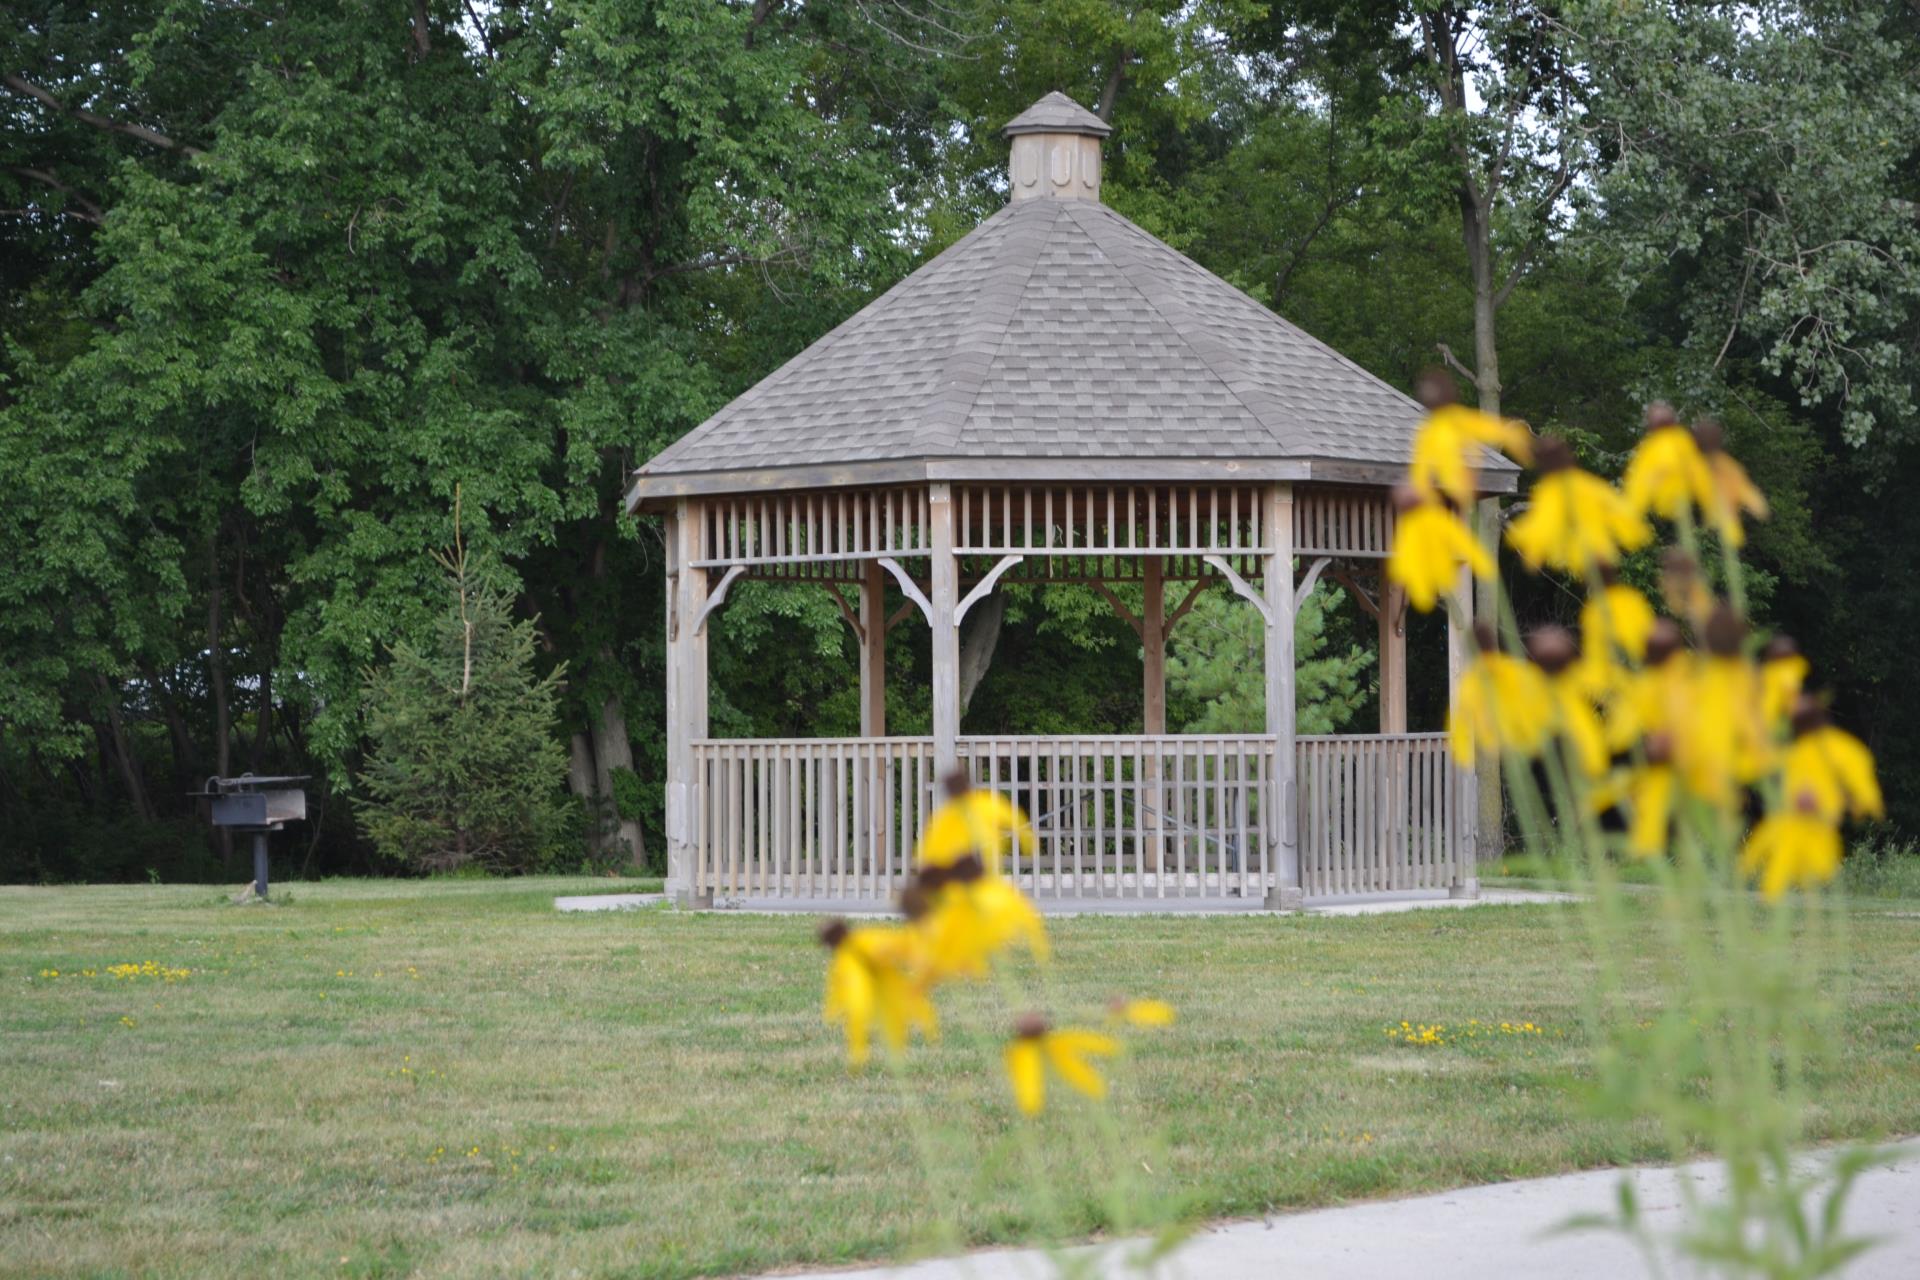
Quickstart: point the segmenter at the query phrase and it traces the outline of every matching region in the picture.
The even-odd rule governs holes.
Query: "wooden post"
[[[860,674],[860,730],[862,738],[880,738],[886,736],[886,651],[887,617],[885,606],[886,571],[873,559],[865,562],[860,604],[862,639]]]
[[[1493,861],[1503,855],[1505,830],[1501,769],[1496,765],[1478,771],[1474,802],[1475,815],[1470,829],[1472,833],[1468,856],[1477,861]],[[1476,533],[1497,562],[1501,539],[1500,508],[1498,498],[1484,498],[1475,505]],[[1460,595],[1463,602],[1471,600],[1474,619],[1498,628],[1498,582],[1488,579],[1470,586]]]
[[[1143,560],[1143,605],[1140,621],[1143,661],[1143,732],[1152,738],[1166,735],[1166,695],[1165,662],[1166,635],[1164,584],[1164,558],[1150,555]],[[1149,860],[1156,874],[1164,873],[1166,796],[1161,780],[1157,746],[1140,761],[1150,810],[1145,816],[1149,847]]]
[[[1266,799],[1269,815],[1267,830],[1275,882],[1266,895],[1269,909],[1296,910],[1305,905],[1298,846],[1295,783],[1295,716],[1296,694],[1293,559],[1293,492],[1290,484],[1278,483],[1264,487],[1262,521],[1269,542],[1263,562],[1263,588],[1269,615],[1265,631],[1264,664],[1266,699],[1266,734],[1271,738],[1274,754]]]
[[[1453,785],[1447,846],[1450,854],[1449,897],[1472,898],[1479,897],[1477,847],[1480,788],[1475,774],[1498,773],[1498,761],[1487,761],[1485,769],[1464,769],[1449,754],[1450,779]],[[1449,602],[1447,632],[1450,705],[1456,698],[1470,659],[1469,649],[1474,587],[1470,572],[1463,569],[1453,599]]]
[[[1379,681],[1379,733],[1384,734],[1405,734],[1407,729],[1406,642],[1405,628],[1407,601],[1404,589],[1387,581],[1383,568],[1377,602]]]
[[[932,625],[932,688],[931,707],[936,781],[958,767],[959,706],[958,695],[958,629],[955,617],[958,601],[958,566],[954,552],[955,534],[951,486],[946,483],[930,484],[929,518]]]
[[[707,651],[704,628],[696,634],[694,624],[707,600],[706,570],[692,567],[700,552],[699,528],[703,513],[698,500],[682,499],[666,522],[667,568],[667,688],[668,782],[666,792],[668,875],[665,887],[671,900],[686,907],[711,905],[710,886],[695,886],[697,801],[692,742],[708,736]]]

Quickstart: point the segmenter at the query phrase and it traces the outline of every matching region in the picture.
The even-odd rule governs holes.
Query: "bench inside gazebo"
[[[1033,819],[1038,848],[1008,870],[1043,903],[1088,909],[1294,908],[1311,899],[1360,894],[1475,893],[1473,776],[1450,763],[1443,733],[1406,733],[1405,603],[1380,574],[1394,531],[1389,487],[1404,474],[1421,411],[1415,403],[1100,203],[1101,119],[1056,92],[1012,120],[1009,205],[646,464],[636,475],[628,506],[663,517],[668,557],[668,891],[682,904],[849,910],[889,904],[912,870],[915,835],[953,768],[1014,797]],[[970,609],[1010,582],[1095,584],[1137,632],[1145,661],[1140,735],[977,736],[960,731],[960,628]],[[725,740],[708,737],[706,641],[712,616],[742,577],[813,584],[836,599],[860,647],[861,734],[854,738]],[[1203,587],[1224,583],[1262,616],[1265,731],[1245,734],[1168,734],[1164,661],[1167,637]],[[1329,568],[1357,587],[1379,625],[1380,734],[1296,735],[1294,613]],[[931,629],[931,736],[889,736],[885,722],[886,634],[901,623]],[[1118,582],[1141,588],[1137,615],[1111,589]],[[1461,670],[1461,638],[1449,631],[1449,672]],[[1510,488],[1512,473],[1489,468],[1482,483]]]

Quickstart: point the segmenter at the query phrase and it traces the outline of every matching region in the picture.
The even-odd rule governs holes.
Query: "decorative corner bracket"
[[[991,592],[1000,577],[1008,570],[1025,559],[1021,553],[1003,556],[958,604],[955,610],[954,624],[958,626],[972,606]]]
[[[695,618],[691,634],[698,635],[704,631],[708,617],[724,603],[733,583],[746,573],[746,565],[735,565],[729,567],[719,583],[713,590]]]
[[[890,557],[879,557],[876,562],[894,577],[909,600],[918,606],[930,627],[934,621],[934,612],[930,601],[898,561]]]
[[[1294,590],[1294,606],[1296,611],[1311,592],[1321,575],[1332,562],[1331,557],[1322,556],[1314,560],[1308,569],[1300,584]]]
[[[1222,575],[1234,592],[1250,602],[1259,610],[1268,627],[1276,626],[1276,619],[1270,603],[1264,596],[1236,572],[1223,556],[1216,554],[1203,555],[1203,561]]]

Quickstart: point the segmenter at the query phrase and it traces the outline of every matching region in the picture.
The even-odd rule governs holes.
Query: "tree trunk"
[[[619,813],[611,772],[617,768],[633,770],[633,756],[622,707],[617,698],[609,697],[602,705],[599,716],[593,725],[592,750],[597,790],[613,816],[615,823],[615,839],[628,850],[631,865],[637,869],[645,867],[646,857],[643,829],[636,818]]]
[[[997,591],[976,603],[971,610],[960,644],[958,680],[958,702],[960,714],[963,718],[972,698],[989,667],[1001,633],[1006,607],[1005,595]]]
[[[101,695],[108,726],[108,736],[115,762],[136,814],[143,822],[155,821],[155,814],[150,803],[137,760],[133,754],[122,711],[120,689],[102,675],[96,675],[96,683]]]
[[[209,594],[207,632],[209,687],[215,710],[214,745],[214,770],[217,777],[230,776],[230,711],[228,703],[225,662],[222,644],[222,618],[223,592],[218,563],[218,533],[208,540],[208,590]],[[222,827],[215,830],[223,869],[230,869],[233,861],[232,830]]]
[[[1463,182],[1461,197],[1463,237],[1470,267],[1473,297],[1475,359],[1473,372],[1478,408],[1491,415],[1500,416],[1502,391],[1497,344],[1497,305],[1491,241],[1491,212],[1470,182]],[[1499,768],[1482,767],[1476,773],[1478,820],[1476,858],[1482,862],[1497,861],[1505,852],[1504,805]],[[1474,621],[1498,628],[1497,582],[1475,579]],[[1479,502],[1475,521],[1479,538],[1497,551],[1500,536],[1497,500]]]

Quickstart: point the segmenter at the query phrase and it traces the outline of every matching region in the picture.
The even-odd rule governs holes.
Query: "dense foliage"
[[[1911,393],[1920,356],[1920,19],[1898,2],[1454,4],[1436,0],[799,4],[792,0],[571,0],[546,4],[21,0],[0,51],[0,878],[215,876],[228,870],[185,795],[209,773],[314,772],[315,820],[291,855],[314,871],[370,866],[373,848],[346,795],[365,768],[361,674],[397,644],[430,642],[445,590],[431,560],[460,487],[474,552],[498,564],[545,673],[566,666],[557,743],[599,840],[660,857],[662,549],[652,526],[619,516],[624,474],[995,208],[1004,151],[992,128],[1051,87],[1111,118],[1108,198],[1122,211],[1398,386],[1439,357],[1506,413],[1578,432],[1591,465],[1617,468],[1650,393],[1720,417],[1777,508],[1749,549],[1763,622],[1792,629],[1884,764],[1895,822],[1920,823],[1920,693],[1900,670],[1920,609],[1903,579],[1920,531],[1908,496],[1920,429]],[[1096,596],[1066,590],[1008,594],[998,652],[969,709],[970,729],[1119,731],[1139,722],[1137,646]],[[831,601],[814,593],[741,590],[715,629],[715,731],[844,732],[856,721],[850,641]],[[889,717],[900,732],[925,721],[925,637],[896,631]],[[1411,636],[1415,725],[1434,723],[1438,648]],[[1351,605],[1327,615],[1330,652],[1370,641]],[[1527,616],[1566,617],[1572,597],[1545,586],[1516,601]]]

